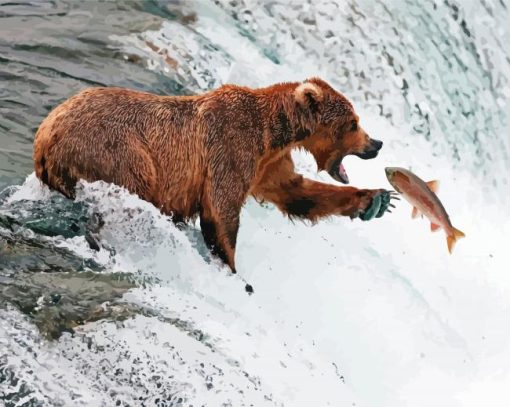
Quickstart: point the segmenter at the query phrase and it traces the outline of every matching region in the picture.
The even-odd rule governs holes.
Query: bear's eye
[[[358,125],[356,121],[352,121],[350,131],[356,131],[358,129]]]

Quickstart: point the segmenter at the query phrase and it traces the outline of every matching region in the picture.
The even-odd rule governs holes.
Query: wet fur
[[[181,220],[199,215],[203,235],[208,247],[235,271],[235,249],[241,208],[248,196],[273,203],[288,216],[315,221],[324,216],[339,215],[354,217],[368,206],[377,190],[362,190],[352,187],[341,187],[309,180],[296,173],[290,154],[292,148],[304,148],[313,154],[320,170],[329,168],[337,157],[364,151],[370,139],[360,127],[355,131],[350,131],[351,123],[358,120],[350,102],[321,79],[311,79],[303,83],[286,83],[258,89],[227,85],[205,94],[194,96],[161,96],[120,88],[93,88],[84,90],[56,107],[41,124],[35,136],[34,155],[35,172],[41,181],[70,198],[74,198],[76,182],[80,179],[91,181],[102,180],[123,186],[143,199],[152,203],[164,213]]]

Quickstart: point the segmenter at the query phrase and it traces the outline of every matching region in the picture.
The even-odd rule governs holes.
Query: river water
[[[285,1],[26,1],[0,1],[0,401],[9,406],[251,406],[508,406],[510,402],[510,272],[508,198],[510,190],[510,4],[505,0],[426,0],[289,2]],[[74,203],[40,185],[33,174],[32,143],[37,126],[54,106],[83,88],[93,86],[122,86],[163,94],[195,94],[228,83],[263,86],[280,81],[302,80],[312,75],[323,77],[352,100],[366,130],[386,143],[378,158],[367,162],[351,156],[344,160],[353,186],[389,188],[383,172],[384,166],[404,166],[427,179],[440,179],[439,196],[449,211],[453,224],[467,235],[449,256],[443,232],[431,234],[426,220],[410,220],[411,207],[402,201],[391,215],[366,223],[331,217],[313,226],[288,221],[274,207],[249,200],[243,210],[237,252],[238,276],[233,276],[206,252],[197,224],[181,231],[149,204],[115,186],[102,183],[81,184]],[[299,171],[312,178],[334,183],[327,174],[317,172],[313,159],[303,151],[293,155]],[[95,253],[85,240],[85,229],[98,212],[105,222],[100,234],[102,249]],[[255,295],[244,293],[244,280],[253,284]]]

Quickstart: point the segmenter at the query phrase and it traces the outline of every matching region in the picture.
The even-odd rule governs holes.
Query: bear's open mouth
[[[334,179],[344,184],[348,184],[349,182],[349,178],[342,162],[343,156],[342,158],[335,160],[330,168],[328,172]]]

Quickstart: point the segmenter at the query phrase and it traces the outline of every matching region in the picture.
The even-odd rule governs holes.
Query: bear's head
[[[343,158],[348,155],[355,155],[363,159],[370,159],[376,157],[383,144],[380,140],[371,139],[359,124],[359,118],[356,114],[351,103],[342,95],[321,79],[313,78],[298,85],[293,93],[301,115],[302,127],[308,128],[310,134],[299,143],[314,156],[319,170],[326,170],[336,180],[346,184],[350,181],[342,162]]]

